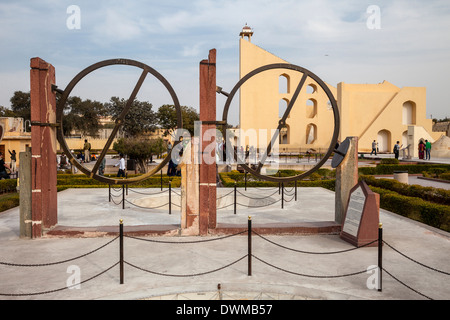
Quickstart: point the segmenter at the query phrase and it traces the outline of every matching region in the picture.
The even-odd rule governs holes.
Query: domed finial
[[[253,34],[253,30],[246,23],[242,30],[240,34],[241,38],[247,37],[250,43],[251,41],[251,37]]]

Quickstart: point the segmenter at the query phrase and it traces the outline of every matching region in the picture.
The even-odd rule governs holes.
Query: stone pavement
[[[382,292],[373,289],[375,273],[371,270],[377,265],[378,247],[367,247],[346,251],[355,248],[335,234],[318,234],[308,235],[296,234],[272,235],[252,234],[251,275],[248,275],[248,233],[228,236],[212,235],[202,237],[178,236],[177,230],[180,223],[180,210],[174,208],[170,216],[165,206],[152,210],[135,207],[133,203],[144,203],[146,197],[160,198],[162,194],[146,195],[129,192],[125,209],[109,201],[107,189],[71,189],[58,193],[59,228],[92,228],[92,233],[86,232],[77,237],[51,236],[30,240],[19,238],[19,208],[0,213],[0,300],[59,300],[192,299],[264,299],[395,300],[450,299],[450,290],[448,286],[450,258],[450,234],[410,220],[384,210],[380,210],[380,220],[383,224],[383,255]],[[269,196],[274,201],[280,200],[275,189],[254,189],[242,191],[239,200],[243,204],[234,215],[233,206],[227,207],[226,195],[232,189],[219,189],[219,199],[218,223],[246,225],[250,215],[254,226],[263,223],[288,224],[334,220],[334,193],[321,188],[299,188],[298,201],[288,201],[282,210],[279,201],[260,208],[248,208],[252,198]],[[174,231],[164,236],[124,237],[124,285],[119,282],[119,219],[123,219],[125,228],[142,225],[171,225]],[[116,233],[100,233],[98,226],[107,226]],[[66,287],[81,282],[79,290]],[[34,266],[20,266],[11,264],[21,264]],[[343,251],[342,253],[322,254]]]

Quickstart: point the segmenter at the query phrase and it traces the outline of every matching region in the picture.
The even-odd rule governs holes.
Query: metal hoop
[[[306,69],[295,65],[289,64],[278,63],[262,66],[252,71],[243,77],[235,86],[229,94],[224,107],[223,116],[223,123],[227,124],[228,113],[232,100],[234,96],[242,85],[252,77],[264,71],[275,69],[287,69],[297,71],[304,74],[303,76],[283,117],[279,122],[279,127],[285,125],[285,121],[299,94],[307,77],[311,78],[317,82],[327,95],[331,103],[334,117],[334,132],[327,152],[323,158],[311,169],[299,175],[288,177],[275,177],[263,175],[259,172],[263,165],[268,152],[271,147],[272,141],[263,157],[263,162],[260,162],[257,170],[253,169],[244,162],[246,161],[240,161],[240,165],[247,171],[261,179],[276,182],[287,182],[300,180],[310,175],[316,171],[328,160],[336,145],[339,133],[340,125],[339,113],[336,100],[328,87],[317,75]],[[234,150],[234,157],[239,160],[236,150]],[[273,141],[275,136],[270,140]],[[227,143],[231,143],[231,141],[227,141]]]
[[[180,104],[175,92],[168,81],[162,75],[152,68],[145,64],[134,60],[124,59],[111,59],[96,63],[86,68],[74,77],[63,92],[57,106],[57,112],[56,117],[59,124],[57,132],[57,139],[71,164],[78,168],[83,173],[99,181],[111,184],[128,184],[138,182],[148,178],[162,169],[169,162],[171,153],[155,168],[149,172],[143,175],[137,177],[124,179],[116,179],[104,177],[97,174],[98,167],[105,156],[119,128],[123,122],[123,118],[126,114],[135,98],[148,73],[152,74],[155,77],[164,85],[171,95],[176,110],[177,118],[177,127],[182,129],[182,114]],[[117,119],[115,127],[102,151],[100,156],[93,168],[92,171],[83,166],[71,153],[66,143],[63,131],[63,112],[64,106],[71,92],[77,83],[87,75],[97,69],[113,65],[125,65],[137,67],[143,70],[141,75],[128,101],[127,105]],[[181,141],[177,140],[174,144],[174,147]]]

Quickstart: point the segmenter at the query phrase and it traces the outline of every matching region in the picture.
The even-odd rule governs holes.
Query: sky
[[[450,73],[450,2],[446,0],[398,0],[394,1],[356,0],[319,0],[309,1],[287,0],[250,0],[140,1],[22,0],[10,1],[0,0],[0,106],[10,107],[10,99],[15,91],[30,91],[30,58],[39,57],[56,67],[56,85],[63,90],[74,77],[86,67],[103,60],[117,58],[137,60],[155,69],[171,84],[181,104],[198,109],[199,99],[199,62],[207,57],[210,49],[217,49],[217,85],[229,93],[239,79],[239,33],[246,24],[254,30],[252,42],[290,63],[309,69],[328,84],[335,86],[339,83],[380,83],[386,80],[399,87],[427,87],[427,118],[450,118],[450,107],[447,84]],[[70,94],[106,103],[113,96],[128,98],[142,70],[127,66],[113,66],[100,69],[83,78]],[[148,77],[136,98],[152,103],[155,110],[162,104],[173,103],[167,91],[156,78]],[[217,119],[221,119],[226,97],[217,95]],[[237,121],[238,110],[231,108],[229,118],[232,123]]]

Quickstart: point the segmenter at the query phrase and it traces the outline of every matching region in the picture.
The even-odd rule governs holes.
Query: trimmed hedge
[[[16,192],[17,188],[17,179],[3,179],[5,180],[0,180],[0,193],[5,193]]]
[[[380,164],[375,167],[361,167],[358,169],[360,174],[366,175],[387,174],[392,174],[396,171],[408,171],[409,174],[420,174],[425,171],[429,171],[431,172],[436,169],[444,169],[444,172],[450,172],[450,165],[442,164],[428,164],[406,165],[396,165],[384,164]]]
[[[425,187],[417,185],[412,185],[404,184],[400,182],[393,179],[378,179],[372,176],[362,175],[359,179],[365,181],[368,185],[385,189],[390,190],[405,196],[412,197],[417,197],[422,199],[428,201],[439,204],[450,205],[450,190],[448,190],[430,187]]]
[[[318,178],[310,180],[305,180],[297,181],[297,187],[322,187],[334,191],[335,189],[335,179],[321,179],[327,177],[327,175],[333,176],[331,170],[325,169],[319,169],[317,173]],[[236,184],[237,187],[245,187],[245,174],[234,170],[234,171],[222,173],[219,173],[220,178],[224,187],[232,187]],[[247,187],[278,187],[278,183],[269,181],[261,181],[256,178],[249,173],[247,176]],[[286,177],[296,175],[302,173],[301,171],[287,170],[280,170],[280,174],[276,174],[276,176]],[[285,187],[293,187],[295,184],[295,182],[288,182],[290,183],[285,183]]]
[[[450,206],[439,204],[429,202],[417,197],[410,197],[398,194],[396,192],[373,186],[369,186],[372,191],[380,194],[380,206],[384,209],[437,228],[450,232]]]
[[[108,183],[101,182],[89,177],[84,175],[62,174],[58,174],[57,179],[57,186],[70,186],[70,188],[104,188],[108,187]],[[161,185],[161,179],[160,175],[155,175],[145,180],[134,183],[129,185],[130,188],[136,188],[140,187],[142,188],[157,187]],[[181,177],[170,177],[166,175],[163,175],[163,185],[166,186],[168,185],[169,181],[171,181],[173,187],[179,187],[181,182]],[[105,175],[105,177],[112,178],[116,177],[116,175]],[[128,175],[128,178],[139,176],[140,175]]]

